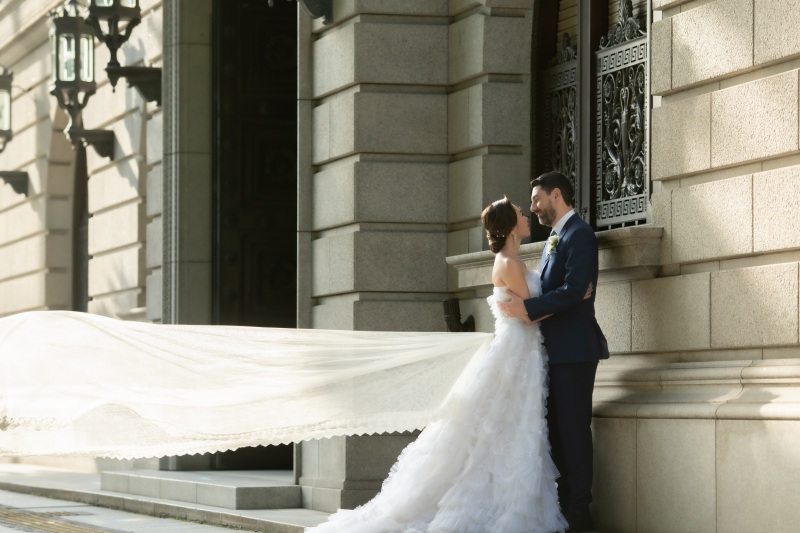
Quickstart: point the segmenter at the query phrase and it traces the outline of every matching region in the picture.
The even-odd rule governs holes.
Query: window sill
[[[599,265],[601,281],[613,281],[623,279],[645,279],[657,276],[660,270],[663,228],[659,226],[643,225],[613,229],[597,232],[599,252]],[[478,252],[447,257],[447,263],[456,270],[458,278],[458,290],[489,286],[491,282],[491,272],[495,255],[488,251]],[[530,269],[538,269],[544,245],[543,241],[520,246],[520,256]]]

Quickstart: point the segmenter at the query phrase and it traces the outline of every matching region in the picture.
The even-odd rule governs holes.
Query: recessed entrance
[[[296,328],[296,211],[296,163],[297,3],[276,1],[271,9],[265,0],[214,0],[213,67],[214,93],[213,128],[214,185],[213,196],[213,318],[214,324]],[[249,448],[216,454],[213,463],[217,469],[291,469],[293,465],[293,446],[285,445]]]

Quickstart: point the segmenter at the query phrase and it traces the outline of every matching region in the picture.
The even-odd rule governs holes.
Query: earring
[[[517,236],[515,233],[512,233],[513,241],[514,246],[516,246]]]

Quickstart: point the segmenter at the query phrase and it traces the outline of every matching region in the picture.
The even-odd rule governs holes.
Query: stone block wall
[[[91,217],[89,223],[89,312],[122,318],[155,320],[159,318],[160,304],[149,299],[154,308],[146,311],[148,279],[161,264],[160,249],[148,243],[148,235],[155,236],[152,229],[158,225],[160,206],[148,200],[150,185],[160,189],[160,182],[151,183],[160,171],[161,149],[161,111],[155,102],[146,102],[137,89],[129,88],[124,77],[112,88],[103,69],[109,60],[108,48],[97,43],[95,57],[98,88],[84,111],[84,121],[87,128],[112,130],[115,134],[114,159],[102,158],[91,147],[87,151],[89,182],[88,207]],[[163,53],[161,1],[141,2],[142,22],[133,32],[129,41],[120,48],[118,58],[122,65],[160,67]]]
[[[0,7],[0,25],[6,38],[0,40],[0,63],[14,72],[12,113],[14,138],[0,158],[0,170],[26,170],[30,178],[28,197],[18,195],[7,185],[0,189],[0,316],[32,309],[70,309],[72,305],[72,204],[75,154],[63,133],[69,119],[49,93],[51,59],[46,13],[62,3],[52,0],[35,0],[22,3],[6,3]],[[91,148],[87,148],[89,229],[89,312],[124,318],[144,318],[146,275],[160,263],[160,250],[151,250],[151,257],[159,256],[155,264],[146,264],[147,223],[157,226],[160,205],[147,201],[148,175],[159,176],[161,144],[160,109],[153,103],[146,103],[135,89],[128,88],[123,77],[113,92],[103,69],[109,60],[108,48],[96,41],[95,58],[97,93],[90,98],[83,115],[86,128],[114,131],[114,158],[102,158]],[[142,22],[117,55],[123,65],[161,66],[161,0],[142,1]]]
[[[23,171],[28,173],[28,196],[16,193],[9,184],[0,181],[0,317],[27,310],[65,309],[71,306],[71,199],[74,156],[68,142],[61,131],[67,125],[66,117],[49,94],[50,61],[45,18],[49,6],[47,2],[34,0],[20,5],[0,5],[0,64],[14,73],[12,92],[12,129],[14,136],[0,156],[0,171]],[[19,16],[11,16],[13,10]]]
[[[786,504],[785,494],[797,493],[799,468],[786,441],[796,436],[800,427],[800,249],[797,209],[800,202],[800,135],[798,131],[800,84],[797,2],[748,0],[654,1],[651,66],[653,102],[651,139],[652,223],[663,228],[660,268],[655,279],[624,278],[606,273],[597,292],[598,317],[615,355],[599,369],[594,422],[596,453],[595,507],[603,531],[792,531],[800,516],[797,507]]]
[[[633,283],[632,351],[710,350],[779,345],[799,349],[797,272],[800,255],[796,210],[800,200],[800,132],[798,128],[800,85],[797,63],[800,51],[792,21],[797,18],[794,1],[763,2],[754,0],[702,2],[662,2],[653,25],[653,70],[664,74],[653,81],[652,176],[655,183],[652,198],[654,223],[665,228],[662,279]],[[635,308],[638,293],[671,308],[666,317],[647,323],[647,308]],[[649,291],[664,291],[659,297]]]

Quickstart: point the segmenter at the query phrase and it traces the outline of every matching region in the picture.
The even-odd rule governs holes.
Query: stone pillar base
[[[302,504],[304,508],[327,512],[333,512],[340,508],[351,509],[368,501],[377,494],[390,469],[403,449],[416,438],[418,432],[380,435],[340,437],[303,442],[299,445],[300,449],[296,466],[298,481],[302,488]]]

